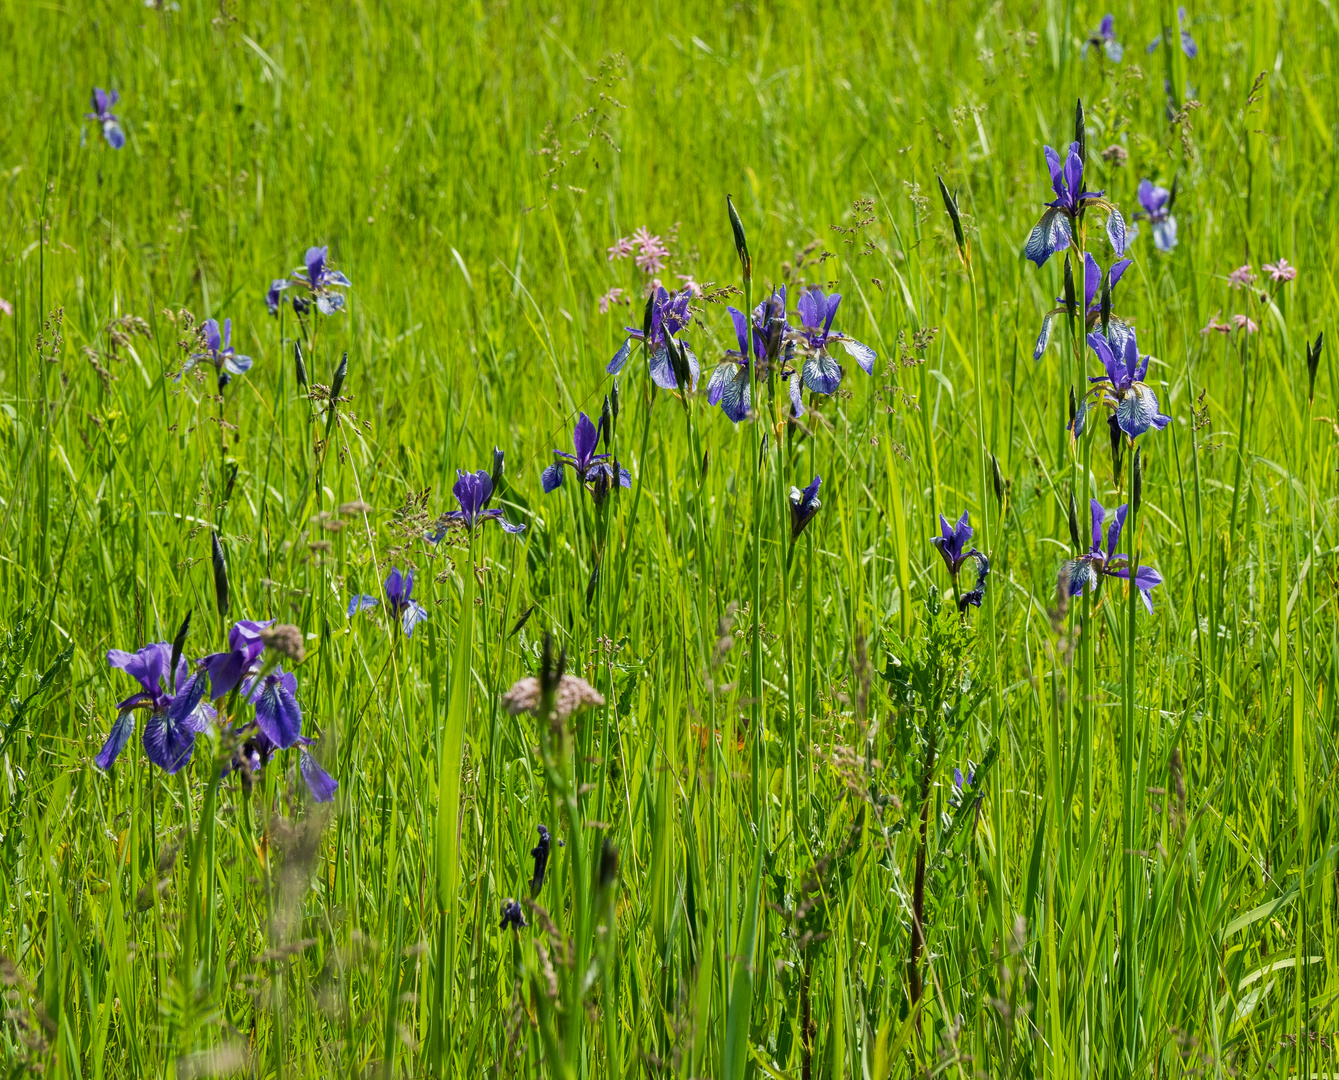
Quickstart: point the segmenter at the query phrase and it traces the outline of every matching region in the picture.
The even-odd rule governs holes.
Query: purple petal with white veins
[[[546,493],[550,493],[562,485],[564,469],[561,463],[556,462],[543,470],[541,477],[542,490]]]
[[[867,374],[872,374],[874,364],[877,359],[877,355],[873,349],[854,339],[842,334],[837,337],[838,341],[847,352]]]
[[[109,145],[114,149],[118,150],[124,147],[126,141],[124,133],[118,122],[113,119],[103,120],[103,135]]]
[[[650,372],[653,382],[663,389],[672,390],[678,388],[667,348],[662,347],[652,354],[650,365]]]
[[[610,374],[617,374],[625,364],[630,354],[631,344],[632,339],[629,336],[624,342],[606,367],[606,372]]]
[[[412,636],[413,630],[418,624],[427,620],[429,614],[421,605],[411,600],[401,616],[402,626],[406,636]]]
[[[253,685],[249,699],[254,706],[257,726],[280,750],[292,746],[301,733],[302,714],[295,696],[297,681],[293,674],[278,669],[273,673],[266,676],[259,687]]]
[[[794,372],[788,381],[789,385],[789,395],[792,407],[792,414],[796,417],[802,417],[805,413],[802,396],[802,377],[800,372]]]
[[[175,774],[190,761],[197,732],[190,726],[171,718],[163,711],[152,715],[146,723],[142,737],[142,744],[149,760],[169,774]]]
[[[840,385],[843,375],[842,367],[824,349],[817,354],[806,358],[802,368],[802,380],[805,387],[813,392],[829,395],[835,392]]]
[[[1106,227],[1108,237],[1117,256],[1123,256],[1126,248],[1126,229],[1123,217],[1115,207],[1110,207]]]
[[[1049,344],[1052,329],[1053,315],[1048,312],[1044,317],[1034,350],[1034,361],[1039,361]]]
[[[719,401],[722,411],[732,422],[737,424],[749,416],[751,400],[748,369],[737,365],[734,376],[728,380],[724,388]]]
[[[1164,219],[1153,223],[1152,230],[1155,248],[1160,251],[1169,252],[1177,246],[1177,223],[1175,217],[1169,216]]]

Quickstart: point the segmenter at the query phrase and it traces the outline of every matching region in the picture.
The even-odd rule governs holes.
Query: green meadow
[[[1263,1077],[1339,1075],[1339,720],[1339,378],[1335,334],[1339,12],[1330,0],[1152,3],[1111,8],[1123,56],[1087,39],[1108,9],[1069,2],[628,4],[125,0],[93,5],[2,1],[0,15],[0,973],[5,999],[0,1070],[9,1077],[550,1077],[554,1078]],[[729,305],[748,311],[784,284],[791,328],[805,286],[842,294],[832,326],[878,354],[869,373],[833,339],[836,392],[802,386],[797,417],[782,359],[741,369]],[[1133,226],[1120,284],[1098,289],[1088,329],[1132,326],[1166,427],[1113,435],[1098,399],[1076,439],[1067,425],[1105,368],[1084,339],[1082,250],[1109,266],[1111,205]],[[264,705],[197,669],[241,620],[275,621],[251,675],[293,674],[304,742],[253,756]],[[616,377],[605,372],[656,283],[691,294],[683,341],[701,364],[696,389],[657,387],[640,341]],[[1037,268],[1022,252],[1053,191],[1042,146],[1066,153],[1082,124],[1083,188],[1106,194],[1073,221],[1073,244]],[[166,772],[147,745],[170,719],[139,685],[106,654],[175,640],[180,658],[150,690],[195,707],[183,766]],[[629,486],[540,479],[585,412]],[[1089,500],[1123,516],[1122,565],[1156,570],[1151,613],[1109,549],[1091,552]],[[489,473],[497,520],[449,521],[459,471]],[[1174,191],[1175,248],[1159,251],[1137,195],[1142,179]],[[231,320],[231,348],[255,362],[221,387],[203,335],[208,320]],[[987,575],[970,555],[956,576],[931,539],[967,512]],[[316,245],[348,280],[305,311],[304,252]],[[707,391],[721,361],[750,388],[752,411],[734,424]],[[417,625],[385,597],[383,581],[413,569]],[[94,87],[118,91],[113,122],[87,118]],[[797,533],[796,500],[817,475],[819,508]],[[93,760],[134,719],[114,765]],[[540,825],[553,836],[544,875],[535,874]],[[1055,310],[1048,349],[1033,359],[1044,315]]]

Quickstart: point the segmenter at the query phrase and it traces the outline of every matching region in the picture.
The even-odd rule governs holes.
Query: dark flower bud
[[[547,865],[551,849],[551,839],[549,830],[540,823],[537,827],[539,838],[537,843],[530,853],[534,860],[534,869],[530,885],[530,893],[532,898],[538,895],[544,883]]]
[[[617,421],[620,409],[620,397],[619,384],[617,378],[613,378],[611,390],[609,397],[611,417],[613,421]]]
[[[1141,504],[1142,488],[1142,473],[1143,469],[1142,448],[1135,450],[1133,462],[1133,471],[1131,501],[1131,514],[1137,514]]]
[[[1109,274],[1104,274],[1102,278],[1102,284],[1100,302],[1100,317],[1103,337],[1108,336],[1112,304]]]
[[[1177,196],[1179,184],[1179,169],[1173,179],[1170,190],[1168,199],[1163,209],[1169,214],[1173,207]]]
[[[1068,422],[1067,427],[1071,430],[1075,430],[1075,422],[1077,414],[1077,400],[1074,388],[1071,386],[1069,390],[1068,411]],[[1075,431],[1076,436],[1082,433],[1079,431]]]
[[[598,882],[601,889],[608,889],[617,879],[619,864],[619,857],[617,849],[609,839],[605,838],[602,845],[598,871]]]
[[[224,371],[219,373],[217,381],[217,388],[219,393],[222,393],[227,386],[231,382],[232,378],[230,373]]]
[[[338,413],[338,402],[347,375],[348,365],[348,355],[345,351],[335,372],[331,386],[328,400],[329,404],[326,422],[326,438],[329,439]]]
[[[1314,344],[1306,343],[1306,358],[1308,373],[1308,402],[1314,401],[1314,386],[1319,366],[1323,344],[1323,333],[1319,333]]]
[[[1123,435],[1114,415],[1108,417],[1113,474],[1113,478],[1119,488],[1122,478],[1123,444]]]
[[[231,498],[236,479],[239,471],[239,467],[235,461],[229,464],[223,499],[226,504]]]
[[[1078,152],[1081,163],[1086,167],[1087,157],[1087,149],[1085,115],[1081,99],[1076,102],[1074,140],[1079,146]]]
[[[173,640],[170,666],[169,668],[172,688],[174,693],[176,692],[176,682],[178,665],[182,655],[186,638],[188,634],[191,620],[191,612],[188,611]]]
[[[1064,303],[1071,327],[1071,333],[1075,333],[1075,322],[1078,311],[1072,262],[1069,252],[1066,251],[1064,262],[1063,286],[1064,290]]]
[[[688,396],[691,378],[691,371],[683,344],[670,337],[667,343],[669,356],[677,388],[682,392],[685,408],[687,408]]]
[[[213,574],[217,607],[220,616],[227,616],[229,604],[229,588],[227,570],[223,549],[216,531],[211,531],[212,559]]]
[[[1072,490],[1069,497],[1068,512],[1068,524],[1071,540],[1076,552],[1082,553],[1086,548],[1080,538],[1076,501]]]
[[[643,332],[643,340],[649,350],[657,294],[655,289],[652,289],[647,298],[644,312],[642,328]]]
[[[998,502],[1003,503],[1006,487],[1006,483],[996,455],[992,452],[991,457],[994,490]]]
[[[303,297],[293,297],[293,307],[296,314],[300,316],[305,315],[309,312],[311,304],[309,300]]]
[[[789,495],[792,528],[791,543],[795,543],[806,527],[822,506],[817,494],[822,479],[816,475],[808,486],[802,490],[792,486]]]
[[[727,195],[727,204],[736,250],[740,259],[743,277],[746,282],[751,282],[752,276],[752,262],[742,221],[733,203],[731,196]]]
[[[957,201],[951,194],[941,177],[937,175],[937,179],[942,198],[953,225],[955,240],[961,261],[965,264],[969,261],[964,232],[961,222],[960,213]]]
[[[502,919],[498,928],[503,929],[510,925],[517,931],[527,926],[521,906],[516,900],[508,899],[502,906]]]
[[[595,594],[597,584],[599,575],[598,565],[592,572],[588,580],[585,595],[585,603],[587,608],[589,608]],[[603,477],[603,472],[600,477]]]
[[[603,434],[604,445],[608,448],[612,434],[613,412],[610,397],[605,394],[599,424],[599,431]]]
[[[299,387],[305,387],[308,383],[308,378],[300,342],[295,340],[294,345],[294,353],[296,380]]]

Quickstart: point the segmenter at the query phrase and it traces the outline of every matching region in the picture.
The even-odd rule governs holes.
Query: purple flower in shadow
[[[403,576],[398,567],[393,567],[384,583],[384,607],[398,618],[406,636],[412,636],[414,628],[428,618],[426,610],[412,598],[414,575],[412,568]],[[366,594],[355,594],[351,599],[347,613],[349,618],[360,611],[383,606],[382,599]]]
[[[1064,563],[1059,574],[1059,586],[1070,597],[1081,596],[1086,588],[1096,590],[1105,576],[1130,580],[1129,557],[1117,551],[1129,504],[1123,504],[1117,508],[1107,529],[1105,551],[1102,544],[1102,531],[1107,513],[1098,500],[1092,500],[1090,505],[1091,513],[1091,548],[1088,552]],[[1140,565],[1135,573],[1135,583],[1149,612],[1153,612],[1151,590],[1162,583],[1161,575],[1150,567]]]

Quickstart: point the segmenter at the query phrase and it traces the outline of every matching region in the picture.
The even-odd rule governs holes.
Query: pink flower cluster
[[[1256,333],[1259,328],[1257,323],[1246,315],[1238,313],[1231,316],[1231,322],[1219,322],[1218,317],[1223,312],[1219,309],[1206,326],[1201,329],[1201,334],[1207,334],[1214,332],[1228,335],[1234,328],[1244,330],[1248,333]]]
[[[637,266],[644,274],[653,275],[660,273],[668,263],[671,257],[671,252],[659,235],[651,234],[644,225],[630,237],[619,238],[607,250],[609,261],[633,256]]]
[[[619,304],[628,303],[629,301],[625,299],[625,290],[621,287],[612,287],[607,292],[598,299],[599,310],[601,314],[607,314],[612,305]]]
[[[1265,263],[1263,269],[1274,282],[1285,282],[1294,280],[1297,274],[1297,268],[1289,264],[1286,258],[1280,258],[1276,264]]]

